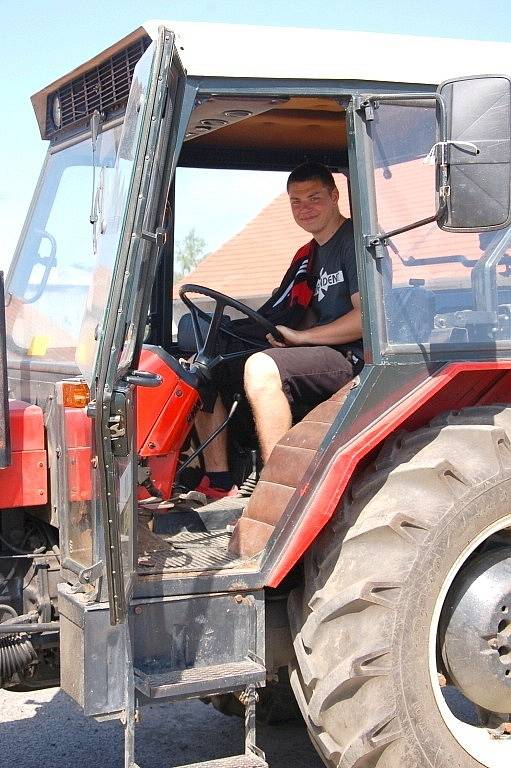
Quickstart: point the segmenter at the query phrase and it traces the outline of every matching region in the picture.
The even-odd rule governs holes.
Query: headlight
[[[55,95],[52,102],[52,117],[53,123],[56,129],[60,129],[62,123],[62,119],[61,104],[59,96]]]

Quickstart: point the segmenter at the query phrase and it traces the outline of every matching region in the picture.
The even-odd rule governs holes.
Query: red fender
[[[333,515],[345,490],[359,465],[393,433],[400,429],[414,430],[426,424],[439,413],[471,406],[511,402],[511,361],[465,362],[447,364],[437,372],[384,412],[336,453],[324,471],[311,495],[304,514],[294,527],[283,552],[265,584],[275,588],[303,555]],[[310,489],[310,482],[299,488],[300,495],[305,495]]]

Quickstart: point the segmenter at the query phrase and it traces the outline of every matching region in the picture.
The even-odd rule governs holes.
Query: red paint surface
[[[455,363],[448,364],[384,413],[335,454],[310,499],[306,513],[294,530],[280,559],[267,581],[268,586],[276,587],[306,551],[333,514],[343,493],[357,468],[385,439],[398,429],[414,430],[426,424],[435,416],[446,411],[477,405],[486,405],[511,402],[511,361]]]
[[[180,378],[153,349],[142,348],[139,366],[141,370],[151,372],[160,376],[162,380],[161,384],[155,388],[136,387],[137,417],[136,443],[139,456],[146,459],[151,472],[151,481],[162,497],[169,498],[173,483],[179,455],[183,444],[192,426],[199,399],[198,392]],[[141,488],[141,495],[145,495],[145,490]]]
[[[92,464],[92,420],[87,415],[85,408],[64,408],[65,451],[67,472],[68,498],[70,502],[83,501],[91,501],[93,493]]]
[[[64,418],[65,440],[67,448],[82,448],[87,447],[91,448],[92,444],[92,419],[88,417],[85,408],[64,408]]]
[[[136,387],[137,409],[137,451],[141,457],[162,456],[174,451],[179,451],[192,425],[195,411],[199,398],[197,391],[184,382],[154,351],[143,348],[141,353],[139,366],[142,370],[159,375],[163,382],[157,387]]]
[[[9,407],[11,446],[11,463],[9,467],[0,470],[0,503],[2,508],[8,508],[40,505],[47,503],[47,457],[44,442],[44,425],[42,409],[38,406],[15,400],[9,400]]]
[[[44,422],[42,409],[38,406],[29,404],[25,402],[16,400],[9,400],[10,435],[11,443],[11,451],[16,452],[26,450],[44,450]]]

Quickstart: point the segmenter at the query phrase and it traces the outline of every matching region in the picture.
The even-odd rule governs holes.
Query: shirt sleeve
[[[343,260],[344,264],[343,265],[350,296],[351,296],[359,291],[359,287],[356,260],[353,227],[352,222],[347,230],[342,249]]]

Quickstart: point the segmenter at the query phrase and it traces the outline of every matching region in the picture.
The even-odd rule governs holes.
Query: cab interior
[[[196,551],[212,553],[211,567],[237,567],[241,563],[254,565],[286,513],[293,504],[312,464],[316,461],[323,439],[338,416],[349,393],[349,387],[304,416],[276,447],[264,469],[257,458],[257,443],[248,405],[242,400],[229,426],[230,468],[238,487],[251,477],[256,479],[251,496],[239,501],[225,500],[205,505],[191,503],[190,496],[168,502],[166,509],[148,511],[149,504],[142,504],[152,520],[143,536],[158,536],[160,551],[158,574],[180,572],[181,565],[171,566],[166,547],[173,547],[181,536],[198,536],[202,543]],[[198,97],[187,126],[178,164],[181,168],[210,169],[238,169],[288,172],[306,160],[319,161],[338,173],[348,171],[346,97],[298,95],[234,96],[205,92]],[[488,325],[477,325],[470,272],[480,256],[477,236],[455,235],[443,233],[434,222],[429,229],[412,229],[413,241],[406,233],[393,239],[384,253],[383,264],[391,265],[388,279],[383,278],[387,341],[395,350],[437,345],[439,359],[456,345],[473,343],[487,344]],[[424,121],[418,104],[410,106],[407,122],[400,122],[399,114],[382,121],[383,142],[375,142],[375,180],[378,198],[392,201],[397,227],[422,218],[401,206],[418,191],[434,200],[434,168],[429,175],[404,179],[408,160],[424,169],[423,159],[434,142],[435,121]],[[149,342],[161,347],[174,359],[186,358],[190,351],[170,334],[171,311],[168,287],[173,282],[170,261],[162,261],[151,316]],[[509,261],[507,255],[498,267],[499,321],[496,338],[508,338],[511,330]],[[180,477],[185,496],[202,472],[200,454]],[[182,448],[185,461],[196,448],[192,432]],[[387,184],[385,195],[379,195],[378,184]],[[152,562],[146,541],[145,562]],[[385,154],[387,145],[398,155]],[[206,302],[201,302],[202,310],[212,309]],[[197,204],[197,216],[200,220],[201,206]],[[204,549],[206,539],[213,548]]]
[[[169,500],[142,499],[140,503],[139,549],[138,568],[140,577],[169,578],[178,574],[215,571],[221,568],[255,568],[267,543],[347,395],[346,389],[305,416],[304,421],[294,426],[282,445],[277,446],[268,464],[263,469],[258,457],[255,431],[247,403],[242,400],[228,427],[230,468],[236,484],[248,493],[244,497],[224,499],[205,504],[190,492],[202,474],[201,454],[181,474]],[[307,160],[321,161],[335,172],[347,169],[346,113],[343,98],[298,96],[236,97],[206,94],[198,98],[187,127],[178,165],[185,168],[231,168],[289,172],[297,165]],[[169,318],[169,308],[164,309],[171,275],[169,260],[161,263],[150,315],[150,330],[145,341],[160,347],[168,365],[175,368],[175,360],[189,358],[189,337],[184,344],[180,334],[172,340],[162,330],[161,318]],[[193,428],[182,446],[180,461],[187,461],[198,446]],[[199,301],[199,306],[206,311],[212,306]]]
[[[218,95],[206,95],[198,99],[187,128],[183,147],[179,160],[180,165],[195,165],[201,167],[242,167],[272,170],[289,170],[306,160],[316,160],[324,163],[333,169],[347,168],[346,98],[296,96],[260,98],[226,97]]]

